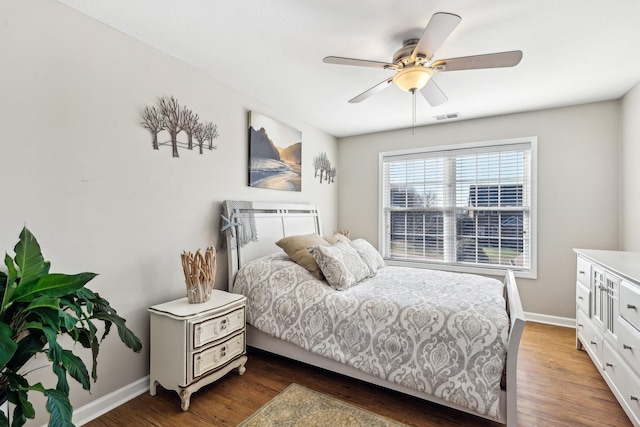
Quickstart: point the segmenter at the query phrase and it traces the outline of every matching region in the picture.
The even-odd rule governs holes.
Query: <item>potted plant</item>
[[[72,409],[69,398],[68,375],[78,381],[85,390],[90,390],[90,380],[97,381],[97,358],[101,341],[107,336],[114,324],[122,342],[135,352],[140,352],[142,345],[140,339],[125,326],[125,320],[116,313],[107,300],[84,286],[97,275],[86,272],[70,275],[49,272],[50,263],[43,258],[39,244],[31,232],[25,227],[20,234],[19,240],[14,249],[15,257],[5,256],[6,273],[0,271],[0,396],[6,392],[6,399],[16,407],[10,417],[12,426],[22,426],[28,418],[35,418],[34,408],[29,399],[29,392],[43,393],[46,397],[46,407],[50,415],[49,426],[72,426]],[[57,379],[56,388],[47,388],[40,382],[31,384],[22,368],[32,357],[43,352]],[[70,350],[62,347],[57,340],[64,335],[70,336],[74,342],[92,351],[91,376],[83,361]],[[0,427],[8,426],[10,420],[0,411]],[[96,320],[104,323],[104,330],[100,335],[95,324]]]

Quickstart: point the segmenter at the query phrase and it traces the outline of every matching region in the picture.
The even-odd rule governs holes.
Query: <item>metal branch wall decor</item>
[[[195,144],[199,149],[199,154],[204,154],[204,149],[213,150],[217,149],[217,145],[213,145],[213,140],[219,137],[217,125],[210,122],[202,122],[197,114],[186,106],[181,106],[176,98],[172,96],[168,98],[164,97],[160,98],[158,106],[146,107],[143,112],[141,125],[152,134],[152,148],[157,151],[163,145],[172,145],[172,157],[179,157],[178,148],[186,148],[192,151]],[[171,136],[169,141],[159,142],[159,135],[163,130]],[[183,132],[186,136],[186,142],[178,140],[178,136]]]
[[[323,180],[329,183],[334,182],[337,172],[336,167],[333,167],[331,162],[328,158],[326,152],[322,152],[315,156],[314,155],[313,163],[315,171],[314,177],[317,178],[319,174],[320,183],[323,183]]]

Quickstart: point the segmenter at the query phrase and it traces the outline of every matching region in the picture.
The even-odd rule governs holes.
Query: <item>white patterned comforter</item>
[[[509,324],[501,282],[481,276],[420,269],[390,266],[379,270],[376,276],[364,280],[348,290],[336,291],[282,254],[276,254],[250,262],[239,271],[232,291],[247,296],[247,322],[262,331],[321,355],[390,381],[433,395],[486,416],[498,418],[501,377],[505,361]]]

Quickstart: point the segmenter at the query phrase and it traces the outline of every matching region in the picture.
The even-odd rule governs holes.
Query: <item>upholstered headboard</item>
[[[291,204],[264,202],[224,201],[222,210],[224,218],[223,227],[226,241],[228,260],[228,286],[231,288],[237,272],[246,263],[257,258],[276,252],[280,250],[274,243],[286,236],[315,233],[322,234],[318,210],[316,205],[308,204]]]

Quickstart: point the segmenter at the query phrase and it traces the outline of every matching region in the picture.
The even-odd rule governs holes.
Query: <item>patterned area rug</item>
[[[285,427],[289,426],[304,427],[308,426],[321,427],[333,427],[337,426],[352,427],[406,427],[406,425],[396,422],[362,409],[344,403],[339,400],[308,389],[297,384],[292,384],[261,408],[249,418],[239,425],[239,427],[261,427],[272,426]]]

